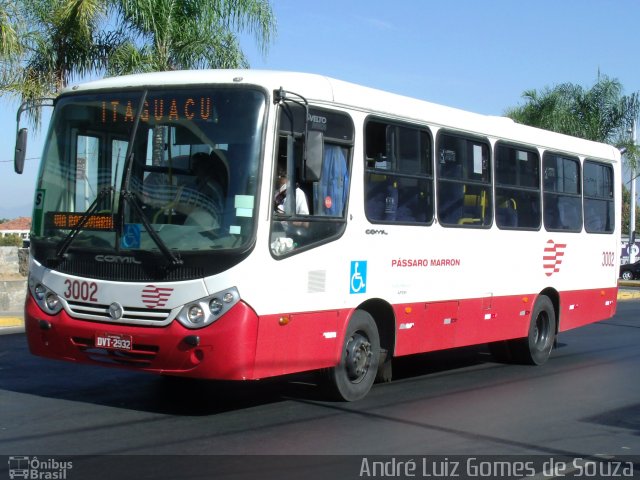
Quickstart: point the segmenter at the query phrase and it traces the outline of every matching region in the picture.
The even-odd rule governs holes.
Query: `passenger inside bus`
[[[279,214],[284,214],[286,211],[287,190],[288,178],[285,170],[279,170],[276,188],[276,194],[274,199],[275,211]],[[309,215],[309,209],[306,195],[297,183],[296,185],[295,192],[295,214],[300,215]]]

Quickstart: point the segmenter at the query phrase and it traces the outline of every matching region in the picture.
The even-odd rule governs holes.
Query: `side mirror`
[[[311,130],[307,132],[304,149],[306,150],[304,170],[304,181],[319,181],[321,177],[323,159],[324,157],[324,140],[323,133],[319,131]]]
[[[22,174],[26,155],[26,149],[28,132],[26,128],[20,128],[17,134],[14,155],[14,169],[17,174]]]

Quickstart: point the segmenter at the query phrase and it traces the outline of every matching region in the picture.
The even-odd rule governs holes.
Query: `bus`
[[[201,70],[141,74],[103,79],[68,88],[55,98],[35,191],[25,323],[30,352],[43,357],[191,378],[245,381],[318,370],[330,392],[340,400],[353,401],[365,397],[375,382],[391,381],[393,358],[484,343],[498,359],[540,365],[547,361],[559,333],[613,316],[616,308],[620,237],[621,173],[619,150],[610,146],[517,124],[509,119],[472,113],[313,74],[246,70]],[[15,169],[22,172],[27,133],[18,119]]]

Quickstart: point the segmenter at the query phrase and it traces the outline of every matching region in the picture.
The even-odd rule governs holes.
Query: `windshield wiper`
[[[149,222],[144,212],[138,203],[135,194],[127,190],[121,190],[121,196],[123,200],[131,205],[137,213],[149,235],[156,244],[160,250],[171,263],[172,265],[177,266],[182,265],[183,261],[170,250]]]
[[[122,201],[119,206],[118,217],[118,227],[116,231],[116,248],[120,248],[120,241],[125,223],[124,220],[125,215],[124,208],[124,204],[127,203],[133,207],[151,238],[171,264],[175,266],[183,265],[183,261],[170,250],[154,229],[147,219],[135,196],[129,189],[134,160],[134,144],[148,90],[144,90],[141,96],[129,139],[123,170],[122,188],[120,194]]]
[[[134,149],[133,147],[140,121],[141,116],[148,92],[146,89],[142,93],[139,102],[139,106],[136,113],[130,134],[125,155],[125,160],[123,168],[123,177],[121,181],[121,189],[120,194],[122,199],[125,200],[125,194],[130,194],[129,188],[134,158]],[[125,214],[124,209],[124,202],[121,201],[118,206],[118,210],[117,214],[118,220],[118,227],[116,230],[116,243],[115,248],[119,250],[120,241],[123,231],[125,222],[124,221]]]
[[[85,213],[80,214],[82,217],[65,238],[59,248],[56,254],[56,258],[59,260],[63,259],[66,252],[79,233],[84,229],[84,227],[98,207],[104,197],[108,194],[112,194],[115,190],[111,187],[105,187],[99,191],[96,197]]]
[[[95,212],[102,199],[114,191],[112,187],[106,187],[99,191],[97,196],[87,210],[87,211],[81,214],[81,218],[65,238],[56,254],[57,260],[62,260],[68,249],[78,235]],[[121,191],[122,198],[131,205],[139,216],[145,228],[162,253],[170,260],[173,265],[182,265],[183,261],[170,250],[159,236],[147,219],[137,201],[134,194],[128,191]]]

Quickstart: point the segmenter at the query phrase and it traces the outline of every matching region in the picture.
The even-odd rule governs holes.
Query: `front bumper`
[[[258,318],[254,311],[242,301],[236,304],[226,314],[209,326],[196,330],[187,329],[175,320],[164,327],[139,326],[74,319],[63,310],[58,315],[48,315],[41,310],[32,296],[28,294],[25,310],[25,325],[29,348],[34,355],[80,363],[105,365],[155,373],[206,379],[233,380],[245,380],[254,379],[255,354],[258,331]],[[132,336],[132,349],[126,351],[95,347],[95,336],[106,333]]]

